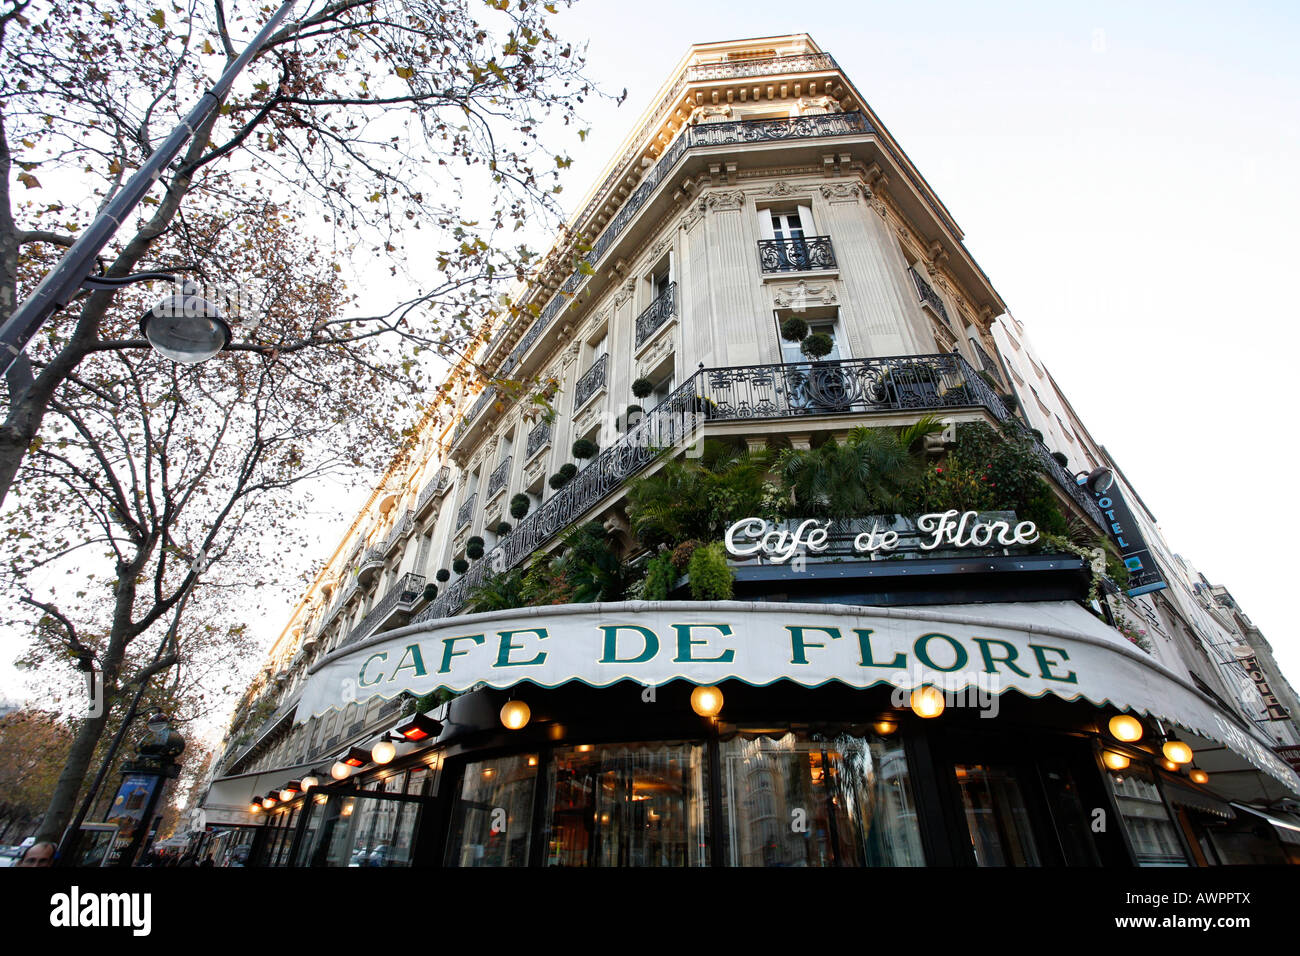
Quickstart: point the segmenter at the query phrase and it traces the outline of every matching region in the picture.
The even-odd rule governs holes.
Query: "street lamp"
[[[196,364],[212,357],[229,345],[232,337],[231,329],[216,303],[201,297],[199,284],[189,279],[182,280],[168,273],[146,272],[115,278],[91,276],[82,281],[83,287],[95,289],[116,289],[142,281],[163,280],[178,285],[180,294],[165,297],[140,317],[140,330],[154,350],[165,357],[182,364]]]

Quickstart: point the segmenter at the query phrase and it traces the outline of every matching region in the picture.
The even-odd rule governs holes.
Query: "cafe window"
[[[1040,858],[1031,830],[1028,810],[1017,778],[1007,769],[979,764],[956,764],[954,770],[975,862],[979,866],[1040,866]]]
[[[780,737],[740,735],[722,743],[724,814],[730,865],[775,867],[880,866],[924,865],[915,805],[901,742],[885,737],[848,734],[807,736],[788,733]]]
[[[460,792],[454,812],[445,861],[448,866],[479,867],[523,867],[529,864],[531,818],[538,767],[537,755],[518,755],[468,764],[465,769]]]
[[[703,745],[696,743],[667,743],[642,745],[612,746],[583,745],[556,750],[550,765],[546,785],[546,865],[576,867],[613,866],[676,867],[709,865],[708,814],[703,768]]]
[[[372,784],[367,795],[310,794],[303,808],[310,813],[296,859],[297,866],[336,867],[406,867],[412,865],[415,838],[421,814],[422,802],[414,796],[406,774],[398,773]],[[427,778],[422,767],[411,772],[411,778],[419,777],[416,793]]]
[[[1187,862],[1173,822],[1150,771],[1135,764],[1121,772],[1109,772],[1108,777],[1138,866],[1184,866]]]

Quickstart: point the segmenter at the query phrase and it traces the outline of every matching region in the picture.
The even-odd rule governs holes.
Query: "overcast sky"
[[[665,0],[646,7],[617,0],[584,0],[560,19],[571,38],[588,38],[590,73],[610,91],[629,90],[623,108],[591,103],[592,134],[573,154],[566,195],[578,201],[690,43],[807,31],[838,62],[966,231],[967,243],[1096,439],[1106,445],[1159,519],[1169,543],[1216,583],[1226,584],[1274,646],[1292,682],[1300,685],[1300,640],[1285,603],[1292,582],[1289,469],[1296,461],[1288,412],[1300,342],[1289,278],[1295,271],[1298,149],[1297,12],[1286,4],[1090,4],[1086,11],[1057,4],[796,4],[754,0],[739,7]],[[279,632],[292,608],[267,608],[267,642]],[[0,690],[15,690],[0,672]]]

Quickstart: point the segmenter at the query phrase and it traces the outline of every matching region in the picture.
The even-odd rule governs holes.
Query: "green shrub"
[[[643,600],[659,601],[666,600],[678,577],[677,569],[673,565],[671,552],[661,552],[647,563],[642,595]]]
[[[834,342],[830,335],[823,333],[814,333],[803,340],[800,348],[802,353],[810,359],[815,360],[822,358],[833,350]]]
[[[585,438],[580,438],[573,443],[572,452],[575,458],[582,459],[589,459],[594,457],[598,453],[599,449],[595,442]]]
[[[721,541],[696,548],[690,559],[688,570],[691,596],[695,600],[730,600],[733,593],[734,572],[727,563],[725,552]]]
[[[519,493],[512,497],[509,508],[511,516],[518,520],[526,516],[531,506],[531,500],[527,494]]]
[[[785,320],[780,327],[780,332],[783,339],[792,342],[802,341],[808,335],[809,329],[807,322],[803,319],[798,317],[792,317]]]
[[[631,389],[635,397],[640,398],[646,398],[653,392],[653,385],[649,379],[643,377],[635,380],[632,384]]]
[[[430,583],[425,585],[422,596],[425,601],[430,601],[436,598],[438,594],[438,587],[434,584]]]
[[[439,582],[447,582],[450,578],[450,571],[444,568],[438,570],[435,575],[436,580]]]
[[[452,569],[459,575],[464,574],[469,568],[469,562],[463,558],[458,558],[453,561]]]
[[[466,545],[466,556],[472,560],[478,560],[484,555],[484,543],[481,538],[471,538]]]
[[[504,536],[510,533],[512,526],[509,522],[503,520],[496,525],[494,532],[499,536]]]
[[[576,466],[571,463],[566,463],[548,480],[551,488],[557,490],[568,484],[576,474],[577,470]]]

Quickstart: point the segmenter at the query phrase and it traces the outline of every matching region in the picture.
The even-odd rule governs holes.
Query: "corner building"
[[[1254,634],[1274,685],[1285,685],[1261,634],[1164,543],[1152,514],[1076,416],[963,242],[960,227],[834,60],[805,34],[692,46],[569,224],[585,244],[557,248],[525,298],[534,308],[496,330],[475,359],[498,381],[551,382],[555,416],[501,388],[465,395],[450,425],[425,424],[419,447],[393,463],[301,602],[239,708],[204,804],[204,819],[224,855],[262,866],[640,866],[1201,865],[1298,861],[1296,737],[1289,686],[1270,694],[1241,662]],[[923,504],[891,514],[729,513],[704,541],[648,536],[628,489],[675,468],[716,468],[717,449],[762,456],[775,495],[782,462],[861,447],[860,427],[891,436],[929,416],[942,423],[903,449],[932,485]],[[1037,474],[1032,511],[967,509],[949,495],[969,435],[1000,435]],[[604,576],[583,592],[572,584],[585,546]],[[1109,539],[1113,558],[1076,542]],[[717,506],[683,498],[661,511]]]

